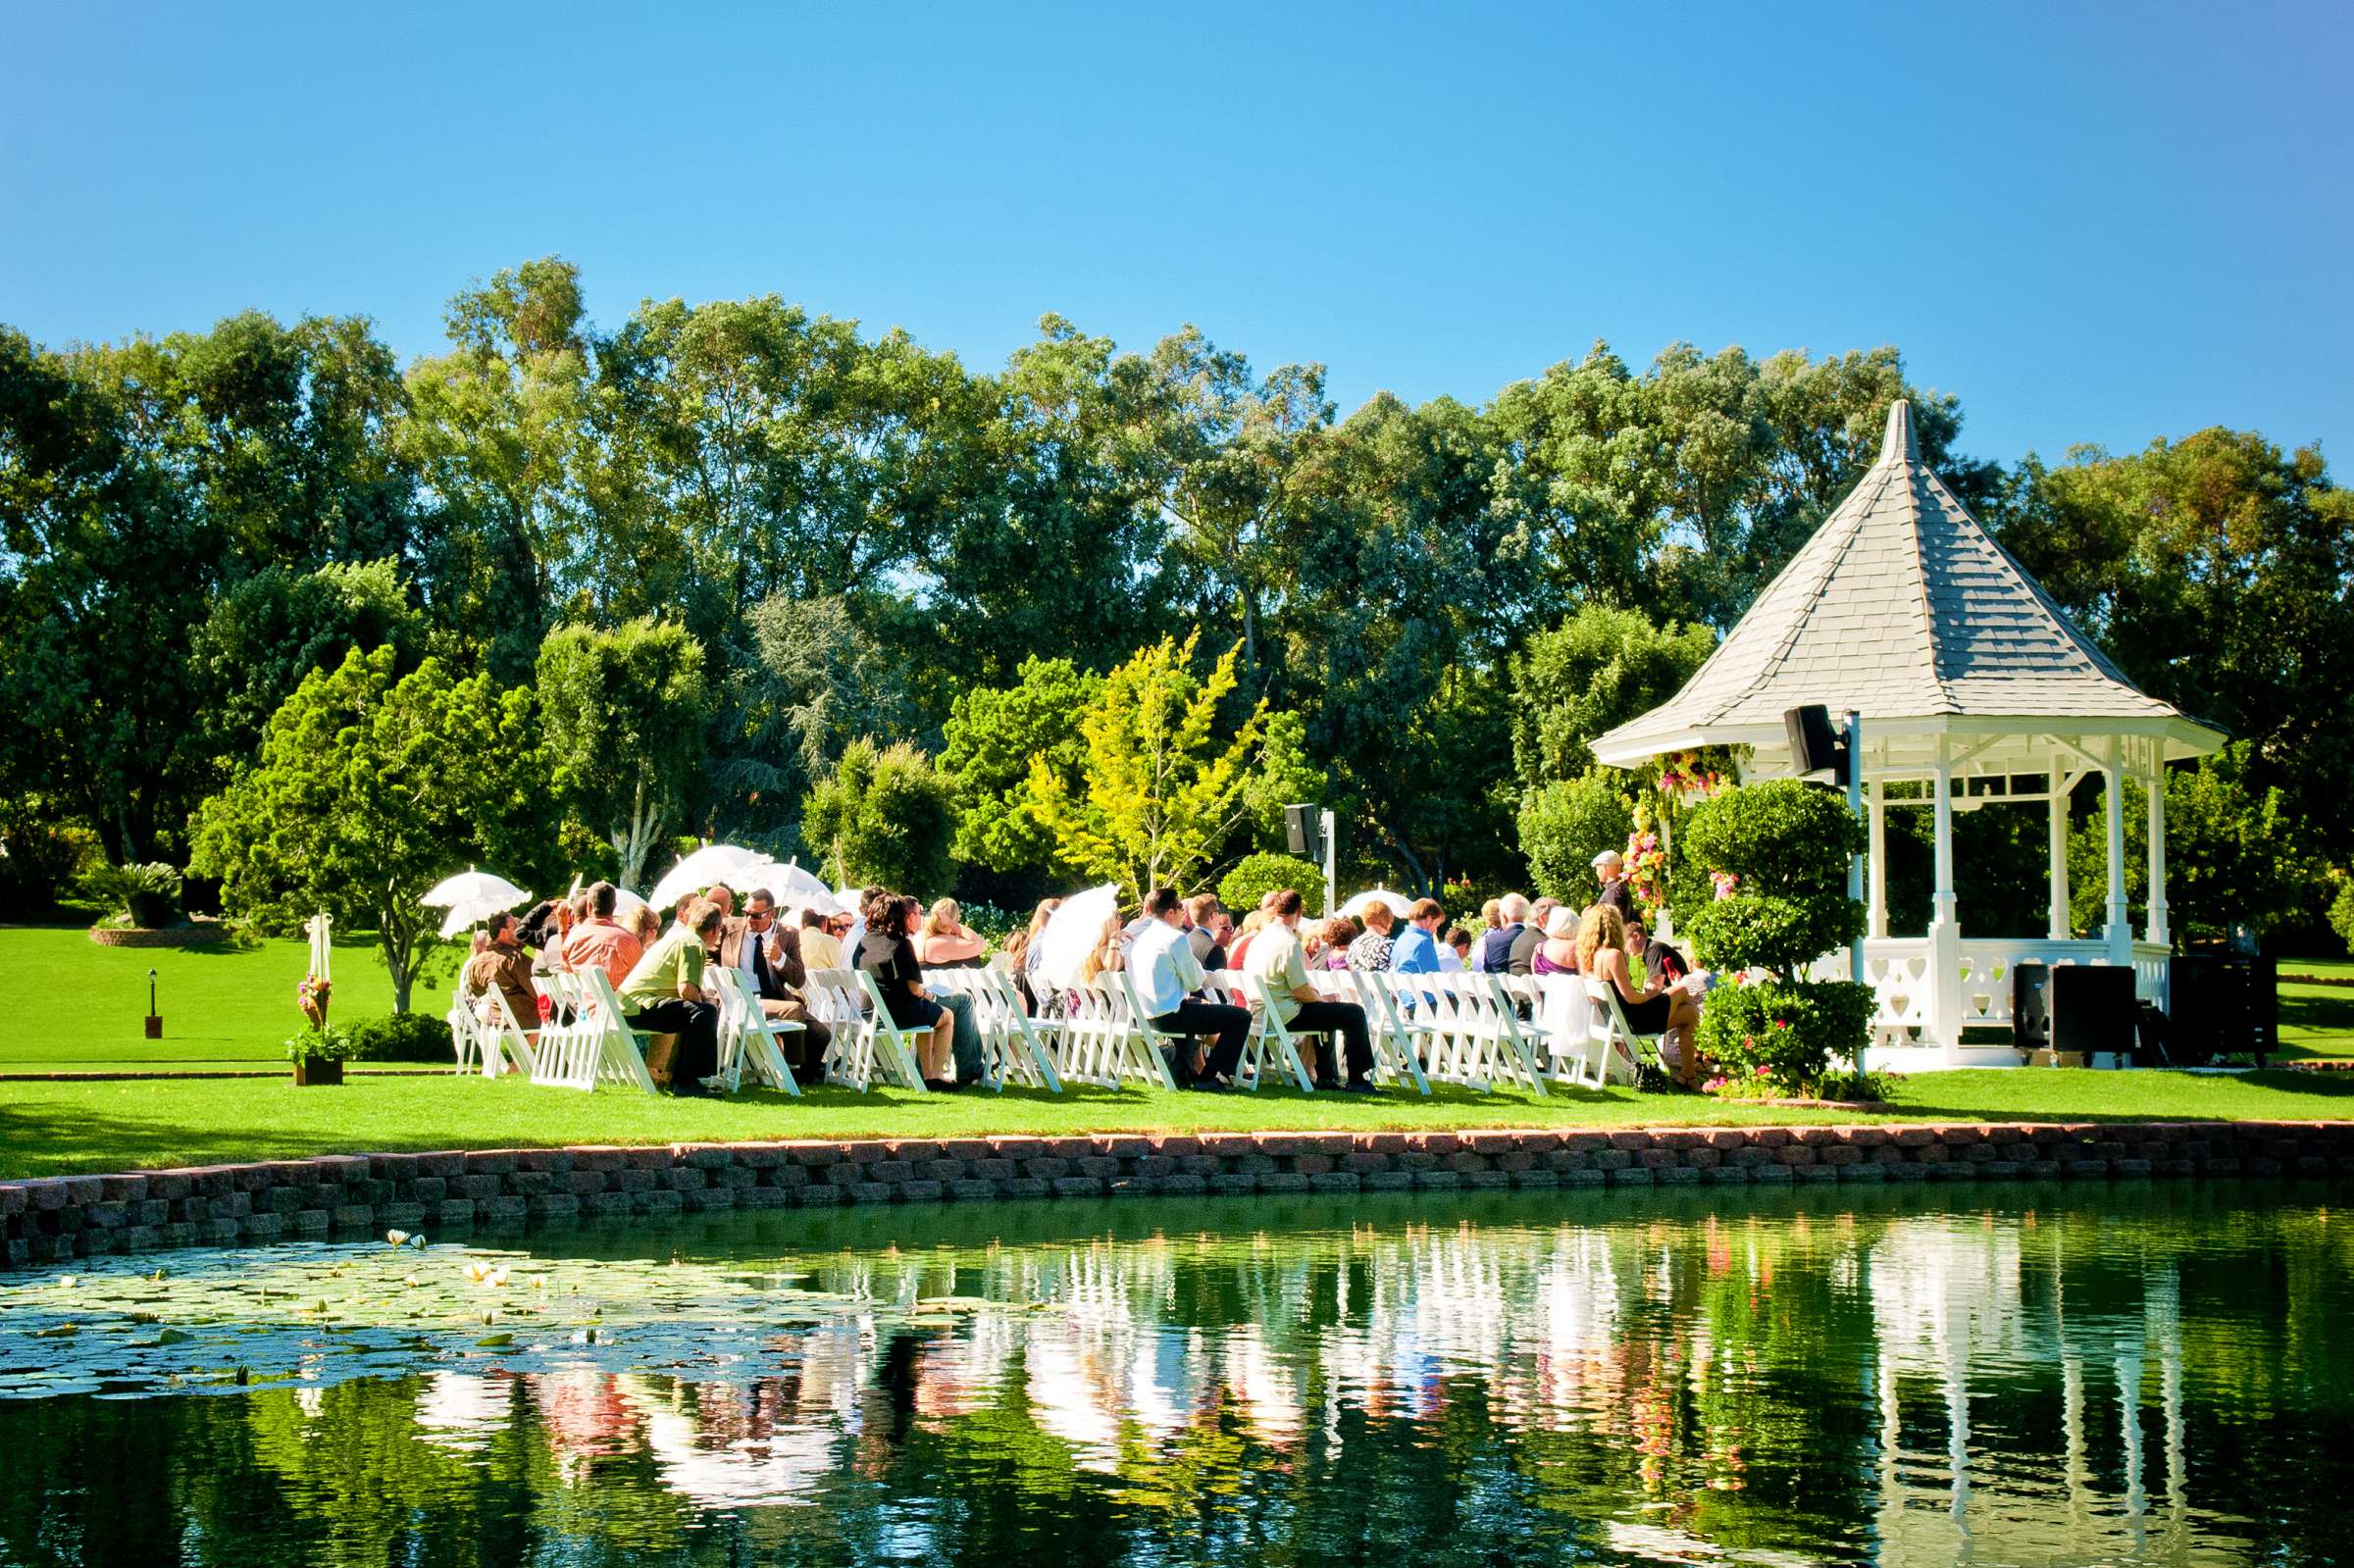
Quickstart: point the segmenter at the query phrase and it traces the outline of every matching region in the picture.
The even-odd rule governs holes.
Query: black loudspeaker
[[[2277,961],[2268,957],[2217,952],[2175,956],[2170,963],[2170,1044],[2178,1063],[2198,1066],[2221,1056],[2249,1056],[2261,1065],[2278,1047]]]
[[[1846,751],[1831,724],[1826,705],[1817,704],[1788,710],[1784,714],[1785,727],[1795,771],[1802,776],[1828,771],[1835,784],[1846,785]]]
[[[2010,969],[2015,1046],[2022,1052],[2050,1048],[2051,1042],[2048,1001],[2051,966],[2033,963],[2014,963]]]
[[[1284,807],[1288,848],[1292,854],[1319,864],[1322,859],[1320,811],[1311,805],[1295,804]]]
[[[2050,1045],[2055,1052],[2130,1054],[2134,1050],[2138,1015],[2134,974],[2130,966],[2103,964],[2057,965],[2050,969],[2046,1002],[2050,1023]]]

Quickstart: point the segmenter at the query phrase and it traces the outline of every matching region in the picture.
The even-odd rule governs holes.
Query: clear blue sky
[[[1917,380],[1964,398],[1966,450],[2006,460],[2089,439],[2123,449],[2218,422],[2325,444],[2341,481],[2354,478],[2353,8],[2343,5],[1685,7],[1076,6],[1062,10],[480,5],[108,6],[77,1],[0,13],[0,316],[47,343],[201,328],[233,309],[368,314],[404,358],[438,347],[442,300],[471,279],[546,252],[581,263],[593,317],[612,325],[642,297],[780,295],[996,366],[1051,310],[1138,349],[1188,320],[1260,365],[1320,359],[1344,413],[1376,389],[1478,401],[1605,336],[1638,364],[1674,339],[1766,351],[1899,344]]]

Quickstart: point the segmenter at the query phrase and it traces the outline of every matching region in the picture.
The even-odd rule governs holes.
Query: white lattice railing
[[[1964,938],[1959,943],[1955,982],[1959,991],[1959,1019],[1963,1028],[2009,1028],[2013,1022],[2012,969],[2022,962],[2051,966],[2107,962],[2109,945],[2099,939]],[[1871,1023],[1874,1047],[1885,1049],[1932,1042],[1937,1011],[1931,982],[1931,941],[1925,937],[1867,938],[1864,949],[1864,979],[1874,988],[1877,1003]],[[2137,994],[2164,1005],[2167,949],[2137,943],[2134,954]],[[1818,959],[1813,973],[1817,980],[1845,979],[1849,971],[1845,950]]]

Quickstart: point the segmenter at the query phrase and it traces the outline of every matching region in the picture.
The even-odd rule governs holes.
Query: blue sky
[[[1629,7],[937,7],[108,6],[78,2],[0,13],[0,318],[50,343],[203,327],[234,309],[368,314],[404,357],[436,349],[446,295],[505,265],[552,252],[581,263],[593,316],[611,325],[642,297],[780,295],[996,366],[1050,310],[1137,349],[1189,320],[1260,365],[1322,360],[1344,413],[1375,390],[1479,401],[1604,337],[1638,364],[1671,341],[1821,351],[1897,343],[1917,380],[1963,397],[1966,450],[2006,460],[2091,439],[2121,450],[2218,422],[2324,444],[2342,481],[2354,473],[2354,120],[2346,108],[2354,9],[2339,5]]]

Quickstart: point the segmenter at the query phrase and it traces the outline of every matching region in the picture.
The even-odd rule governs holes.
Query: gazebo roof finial
[[[1878,461],[1883,465],[1895,462],[1910,464],[1919,462],[1919,452],[1913,429],[1908,401],[1900,399],[1890,405],[1882,447]]]

